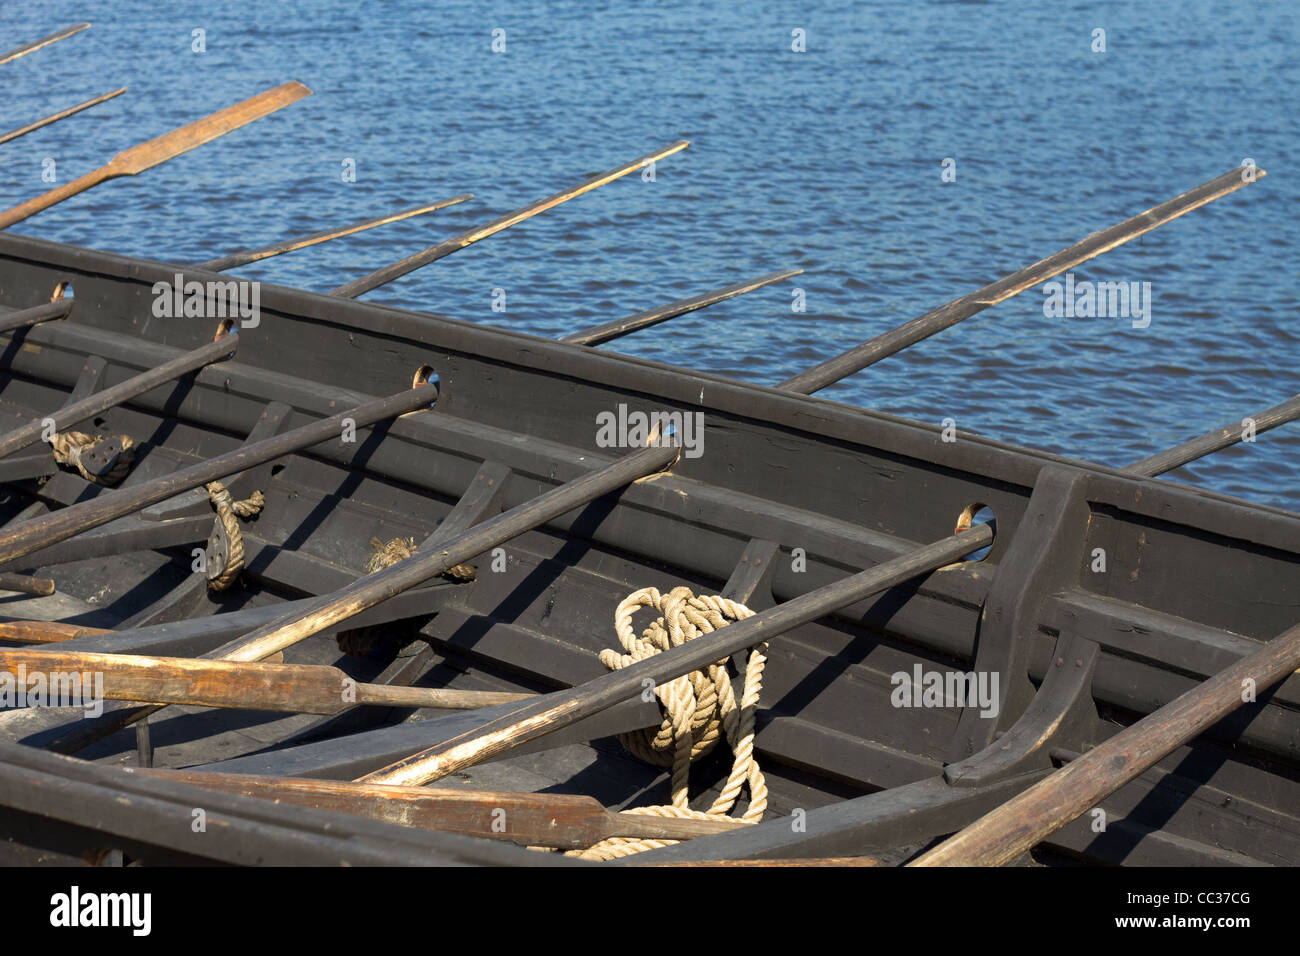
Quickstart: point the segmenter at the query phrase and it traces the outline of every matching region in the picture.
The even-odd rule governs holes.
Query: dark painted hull
[[[244,529],[248,568],[236,589],[212,597],[188,564],[213,522],[206,499],[177,499],[18,561],[52,576],[75,601],[58,617],[128,632],[80,639],[68,647],[198,656],[282,612],[279,603],[339,589],[364,572],[371,538],[424,537],[437,527],[486,461],[510,467],[502,507],[512,507],[621,454],[596,444],[598,414],[619,408],[704,412],[704,453],[509,542],[505,571],[416,589],[362,615],[403,638],[375,656],[344,661],[362,679],[413,678],[461,688],[545,690],[577,684],[605,673],[595,654],[614,643],[613,608],[631,591],[648,586],[718,592],[751,542],[776,543],[771,576],[750,604],[758,610],[950,534],[960,512],[978,502],[996,511],[999,535],[987,560],[945,569],[773,641],[755,744],[772,793],[765,824],[656,851],[649,859],[882,855],[896,861],[962,826],[1300,620],[1300,515],[967,435],[948,443],[934,426],[603,352],[400,310],[263,285],[261,325],[243,332],[237,358],[103,414],[103,431],[129,433],[144,447],[126,487],[239,446],[271,402],[289,405],[288,424],[303,424],[408,386],[417,367],[433,366],[441,384],[437,409],[256,469],[245,483],[265,491],[264,513]],[[1177,865],[1300,862],[1300,680],[1294,677],[1103,801],[1109,826],[1093,833],[1091,814],[1059,831],[1035,853],[1039,861]],[[177,267],[0,235],[0,304],[11,309],[44,303],[59,281],[76,289],[73,316],[9,337],[0,412],[8,428],[60,406],[91,355],[106,359],[114,382],[210,340],[215,322],[152,317],[153,282],[171,282]],[[29,749],[0,748],[12,785],[0,789],[0,818],[16,859],[69,857],[108,844],[147,861],[250,858],[141,821],[187,788],[135,779],[131,787],[164,795],[137,816],[98,812],[115,787],[102,763],[129,762],[136,736],[128,729],[82,753],[94,766],[33,753],[69,715],[48,710],[0,713],[0,735]],[[410,713],[372,707],[329,719],[183,711],[150,727],[160,764],[350,780],[486,719],[476,711],[398,723]],[[657,705],[633,700],[469,772],[458,785],[592,793],[607,804],[665,802],[661,774],[621,753],[610,735],[658,723]],[[997,673],[1007,696],[995,721],[956,707],[896,708],[891,675],[922,670]],[[358,825],[355,863],[384,843],[430,860],[538,863],[538,853],[379,824]],[[58,508],[97,491],[67,470],[45,480],[11,472],[6,521],[37,499]],[[343,822],[315,810],[273,862],[322,862]],[[87,797],[37,816],[23,801],[39,771],[79,782]],[[340,654],[326,633],[292,650],[288,659],[333,664]],[[226,796],[233,830],[252,833],[264,802]],[[698,776],[704,790],[723,768],[705,763]],[[1097,548],[1106,551],[1106,571],[1092,571]]]

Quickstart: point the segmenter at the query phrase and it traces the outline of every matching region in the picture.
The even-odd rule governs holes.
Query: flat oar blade
[[[134,175],[246,125],[312,94],[311,90],[300,82],[290,81],[172,131],[119,153],[109,164],[112,175]]]
[[[39,40],[23,45],[0,56],[0,64],[7,63],[20,57],[83,31],[91,27],[90,22],[81,22],[65,28]]]

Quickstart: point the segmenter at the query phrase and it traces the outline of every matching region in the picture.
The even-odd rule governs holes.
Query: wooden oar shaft
[[[0,229],[6,228],[110,178],[137,174],[256,120],[310,94],[310,90],[300,83],[290,82],[269,90],[194,122],[119,153],[107,165],[31,199],[0,214]]]
[[[988,525],[981,525],[917,549],[905,555],[816,590],[630,666],[604,675],[575,688],[544,695],[477,729],[360,778],[360,782],[417,785],[430,782],[632,698],[647,686],[657,686],[837,610],[948,564],[992,542],[993,532]]]
[[[4,64],[90,28],[91,24],[87,22],[82,22],[62,29],[43,38],[29,43],[14,49],[0,56],[0,64]]]
[[[55,593],[55,582],[51,579],[5,572],[0,572],[0,590],[14,591],[35,596],[47,596]]]
[[[116,175],[106,166],[92,171],[52,189],[4,212],[0,212],[0,229],[6,228],[97,185]]]
[[[327,780],[268,777],[185,770],[133,769],[129,772],[179,781],[225,792],[350,813],[371,819],[419,828],[453,832],[523,844],[568,849],[584,848],[609,837],[684,839],[724,832],[742,825],[737,821],[662,818],[610,812],[593,798],[573,795],[520,793],[362,784]]]
[[[6,143],[58,121],[64,119],[123,94],[128,90],[125,86],[50,115],[25,126],[0,135],[0,144]]]
[[[354,298],[388,283],[421,267],[455,252],[536,215],[638,170],[653,162],[673,154],[689,146],[689,141],[682,140],[601,174],[593,177],[578,185],[557,193],[497,218],[486,224],[466,231],[417,253],[399,262],[375,271],[333,290],[332,295],[347,298]]]
[[[436,395],[436,389],[427,385],[412,388],[392,396],[364,404],[330,417],[248,445],[142,484],[101,494],[90,500],[26,521],[11,528],[0,529],[0,565],[191,489],[325,441],[341,439],[343,421],[349,418],[356,429],[426,407]]]
[[[362,704],[425,708],[458,709],[472,709],[528,700],[537,695],[526,693],[482,691],[468,691],[440,688],[363,683],[357,685],[356,692],[357,703]]]
[[[65,298],[37,306],[10,312],[0,316],[0,334],[55,319],[65,318],[73,307],[75,299]]]
[[[171,382],[195,370],[228,358],[237,351],[239,340],[238,334],[228,334],[116,385],[94,393],[86,398],[36,419],[0,437],[0,457],[10,454],[40,440],[48,419],[53,419],[56,430],[62,430],[160,386]]]
[[[424,708],[471,709],[526,700],[536,695],[432,688],[403,688],[405,695],[390,695],[386,686],[357,682],[335,666],[250,662],[87,652],[62,647],[36,649],[0,649],[0,671],[16,675],[22,667],[27,674],[68,672],[102,674],[104,699],[265,711],[334,715],[357,705],[392,704]]]
[[[1206,183],[1109,228],[1093,234],[1057,253],[976,291],[945,304],[909,322],[786,380],[779,387],[804,394],[811,394],[992,306],[1242,187],[1266,174],[1262,169],[1254,170],[1254,177],[1246,178],[1241,169],[1234,169]]]
[[[380,217],[361,221],[345,227],[330,229],[250,250],[243,251],[197,264],[194,268],[212,271],[223,271],[363,231],[455,205],[473,198],[473,193],[464,193],[444,200],[424,204]]]
[[[496,546],[650,474],[660,471],[676,458],[679,448],[655,446],[637,450],[599,469],[568,482],[473,527],[426,553],[420,552],[381,571],[364,576],[345,588],[322,597],[306,611],[277,620],[218,650],[215,655],[228,660],[255,661],[297,643],[395,595],[420,584]]]
[[[1245,426],[1239,422],[1204,434],[1172,448],[1135,463],[1124,470],[1148,477],[1153,477],[1175,469],[1207,455],[1245,440],[1247,433]],[[1250,417],[1253,426],[1250,433],[1255,435],[1300,418],[1300,395]]]
[[[912,866],[999,866],[1011,861],[1144,772],[1169,753],[1243,705],[1248,689],[1252,698],[1300,668],[1300,625],[1275,637],[1234,664],[1145,717],[1037,783],[912,862]]]
[[[55,643],[80,637],[110,633],[110,630],[56,621],[22,620],[0,621],[0,641],[9,641],[29,643]]]
[[[627,317],[589,328],[561,337],[558,341],[576,344],[594,346],[746,293],[800,274],[802,269],[774,272],[756,279],[739,283],[711,292],[676,301],[657,308],[644,311]]]

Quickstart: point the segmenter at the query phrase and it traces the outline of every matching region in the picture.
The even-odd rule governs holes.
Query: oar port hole
[[[959,516],[954,533],[959,533],[967,530],[976,525],[989,525],[994,534],[996,541],[996,515],[990,507],[982,503],[973,503],[965,508]],[[989,544],[964,556],[962,561],[981,561],[991,552],[994,541]]]
[[[435,400],[428,406],[431,408],[436,404],[436,398],[440,391],[440,382],[436,372],[431,366],[423,365],[416,370],[412,380],[412,388],[428,385],[432,385],[434,389]]]
[[[75,298],[74,290],[71,283],[67,281],[57,283],[51,298],[51,302],[56,302],[66,299],[71,300]]]
[[[217,341],[230,334],[237,334],[239,330],[234,327],[234,319],[227,318],[222,320],[219,324],[212,340]]]

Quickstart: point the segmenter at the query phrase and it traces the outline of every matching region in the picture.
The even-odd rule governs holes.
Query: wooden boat
[[[209,313],[227,277],[212,271],[0,233],[0,324],[8,328],[0,387],[1,572],[26,591],[0,602],[0,677],[33,696],[32,674],[94,673],[104,681],[98,717],[77,706],[12,706],[0,713],[0,860],[6,862],[579,864],[566,850],[632,865],[758,862],[1215,865],[1300,863],[1300,679],[1300,515],[1153,477],[1242,437],[1226,428],[1125,469],[1095,465],[813,397],[821,386],[1233,189],[1234,172],[771,389],[596,349],[601,333],[555,341],[368,302],[328,295],[262,284],[256,323]],[[631,638],[659,614],[692,637],[659,654],[619,646],[617,613]],[[70,466],[38,441],[89,428]],[[1253,417],[1258,432],[1296,417],[1296,400]],[[202,316],[158,314],[188,294],[196,282]],[[662,730],[669,696],[677,718],[694,733]],[[980,840],[1012,848],[998,860]]]

